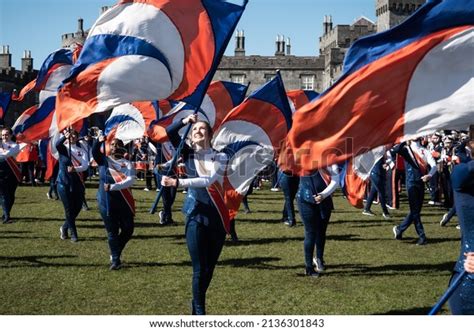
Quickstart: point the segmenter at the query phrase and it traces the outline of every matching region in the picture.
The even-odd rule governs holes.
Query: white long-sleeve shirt
[[[135,170],[131,162],[125,159],[114,159],[109,157],[107,158],[110,172],[116,171],[121,174],[121,180],[114,184],[110,184],[110,191],[117,191],[128,188],[132,186],[135,180]]]
[[[194,164],[200,177],[193,178],[179,179],[179,187],[188,187],[203,188],[208,187],[212,184],[217,181],[221,182],[226,169],[228,158],[225,153],[218,153],[209,149],[208,150],[196,151],[194,153]]]
[[[5,161],[7,158],[12,157],[16,157],[20,151],[20,149],[19,145],[14,142],[10,140],[11,141],[4,142],[2,141],[0,145],[0,161]]]

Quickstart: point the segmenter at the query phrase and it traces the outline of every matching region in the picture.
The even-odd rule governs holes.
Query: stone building
[[[285,38],[282,36],[277,36],[275,44],[275,56],[245,55],[245,37],[243,31],[237,31],[235,39],[236,43],[234,56],[224,56],[214,77],[214,80],[222,80],[245,84],[251,83],[249,91],[254,90],[274,77],[277,70],[279,70],[287,90],[297,89],[316,90],[320,91],[322,87],[322,78],[324,67],[324,59],[316,56],[297,56],[291,55],[291,49],[290,38]]]
[[[422,5],[427,1],[425,0],[376,0],[377,31],[380,32],[384,31],[394,26],[399,24],[403,21]]]
[[[4,45],[1,50],[0,57],[0,92],[6,92],[19,91],[27,84],[37,77],[38,71],[33,69],[33,59],[31,55],[31,51],[27,50],[24,51],[21,61],[21,67],[19,70],[12,66],[12,54],[10,53],[9,46]],[[18,116],[18,115],[38,101],[38,96],[34,93],[30,93],[24,100],[24,102],[11,102],[8,111],[4,120],[7,125],[12,125],[14,121]]]

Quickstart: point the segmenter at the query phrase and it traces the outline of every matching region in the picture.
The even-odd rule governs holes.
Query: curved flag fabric
[[[100,16],[90,31],[78,60],[58,95],[58,127],[62,128],[95,112],[102,112],[121,104],[139,101],[169,99],[182,100],[198,108],[234,30],[243,12],[248,0],[241,0],[242,6],[221,0],[123,0]]]
[[[288,162],[296,172],[310,171],[347,160],[352,156],[360,154],[375,147],[403,141],[441,129],[463,129],[474,123],[474,63],[471,58],[474,53],[474,0],[433,0],[428,2],[403,23],[389,31],[363,38],[354,43],[346,56],[343,75],[334,85],[316,100],[301,108],[294,116],[294,125],[288,136],[288,152],[294,154],[294,160]]]
[[[145,122],[141,113],[137,108],[130,104],[124,104],[114,108],[110,116],[105,124],[105,135],[109,135],[113,129],[114,131],[114,138],[120,139],[126,144],[135,139],[142,138],[145,132]]]
[[[384,155],[386,151],[386,147],[382,146],[368,152],[352,158],[343,164],[340,174],[340,186],[349,203],[356,208],[364,208],[363,201],[366,189],[370,176],[370,174],[374,166]]]
[[[225,152],[228,156],[228,163],[223,181],[216,189],[223,199],[230,214],[230,219],[234,218],[238,211],[241,202],[255,176],[266,166],[272,162],[277,156],[281,143],[285,138],[291,126],[291,111],[280,74],[278,73],[275,78],[254,92],[242,103],[228,114],[220,126],[214,137],[213,146],[218,151]]]
[[[62,81],[68,74],[71,67],[64,64],[72,65],[74,60],[78,56],[83,46],[79,44],[75,44],[73,50],[67,49],[60,49],[50,54],[43,63],[39,71],[37,78],[26,85],[20,92],[18,96],[12,96],[12,100],[17,101],[22,101],[29,92],[33,90],[37,92],[44,90],[55,92]],[[62,72],[62,74],[58,73]]]
[[[30,142],[41,139],[44,139],[58,132],[54,118],[55,116],[56,94],[57,89],[72,67],[74,54],[79,48],[75,50],[61,49],[51,53],[43,63],[41,67],[33,89],[39,92],[39,104],[31,107],[21,114],[13,126],[14,133],[19,141],[26,142]],[[82,120],[81,123],[74,123],[75,128],[82,126]]]
[[[10,92],[1,92],[0,95],[0,123],[2,123],[5,117],[9,105],[11,100],[11,96],[12,96]]]
[[[319,93],[314,91],[306,90],[298,89],[300,90],[291,90],[287,92],[287,94],[292,112],[293,113],[298,109],[313,100],[319,96]]]
[[[219,127],[228,112],[240,104],[244,100],[248,86],[236,83],[219,81],[215,81],[211,83],[198,112],[198,119],[208,122],[214,131]],[[148,129],[148,136],[154,141],[163,143],[168,140],[166,133],[166,127],[175,122],[181,120],[194,112],[194,107],[182,102],[179,103],[165,100],[164,102],[160,101],[159,106],[165,105],[169,105],[173,107],[171,112],[164,112],[165,116],[153,122]],[[186,128],[183,128],[180,133],[183,134]]]

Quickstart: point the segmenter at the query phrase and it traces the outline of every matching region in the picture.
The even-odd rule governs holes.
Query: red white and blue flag
[[[244,99],[249,86],[236,83],[221,81],[215,81],[210,84],[197,115],[199,119],[209,123],[214,131],[218,128],[229,111],[238,106]],[[178,121],[193,113],[195,108],[183,102],[176,102],[165,100],[159,102],[160,110],[163,106],[165,115],[153,122],[148,129],[148,136],[154,141],[163,143],[168,140],[166,133],[166,128],[173,123]],[[168,104],[173,109],[169,112],[165,113]],[[183,127],[181,134],[186,130]]]
[[[288,136],[289,145],[286,153],[295,156],[291,164],[296,172],[309,171],[344,161],[379,146],[403,141],[430,133],[440,129],[464,129],[474,122],[474,28],[474,0],[430,0],[403,23],[385,32],[359,39],[348,51],[344,62],[343,75],[335,84],[316,100],[301,108],[294,116],[294,124]]]
[[[11,93],[9,92],[1,92],[0,95],[0,123],[2,123],[4,119],[10,103],[11,99]]]
[[[280,74],[278,72],[276,77],[255,91],[238,106],[231,111],[225,118],[214,136],[213,147],[220,152],[225,152],[228,157],[228,162],[222,183],[216,183],[209,189],[214,201],[221,201],[217,206],[222,206],[223,200],[225,208],[219,209],[222,215],[228,209],[229,220],[234,218],[238,211],[241,202],[256,175],[276,158],[281,143],[285,138],[292,124],[292,114]]]
[[[145,122],[141,113],[133,104],[124,104],[114,108],[111,114],[105,124],[105,134],[109,139],[114,138],[120,139],[126,144],[135,139],[141,138],[144,136],[146,127]],[[109,136],[114,136],[110,138]]]
[[[123,0],[101,15],[90,30],[79,58],[59,92],[57,101],[58,115],[58,125],[60,129],[93,113],[106,111],[120,104],[140,101],[169,99],[182,101],[199,107],[234,30],[249,0],[239,0],[240,5],[223,0]]]
[[[55,110],[57,89],[63,80],[68,74],[73,65],[73,59],[74,55],[81,48],[76,48],[76,50],[61,49],[54,52],[49,55],[42,65],[39,72],[34,85],[30,90],[34,90],[39,92],[39,104],[31,107],[22,113],[14,124],[13,129],[14,133],[19,141],[28,142],[47,138],[58,132],[55,119]],[[75,127],[81,127],[83,123],[77,123]],[[24,96],[27,92],[23,92],[19,94]]]

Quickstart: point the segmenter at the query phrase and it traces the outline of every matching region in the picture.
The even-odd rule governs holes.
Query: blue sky
[[[244,30],[246,38],[246,55],[273,55],[275,50],[275,39],[278,34],[291,38],[292,54],[309,56],[318,55],[319,44],[318,39],[322,31],[322,23],[324,15],[332,15],[334,24],[350,24],[357,18],[363,15],[375,21],[375,0],[250,0],[247,8],[238,26],[238,30]],[[83,18],[85,28],[90,28],[99,15],[101,6],[114,5],[118,1],[104,0],[0,0],[0,45],[9,45],[14,67],[21,68],[20,61],[24,50],[31,50],[35,69],[39,68],[41,64],[47,55],[61,46],[61,34],[75,32],[77,28],[77,21],[79,17]],[[234,48],[234,40],[232,40],[226,52],[227,55],[232,55]]]

